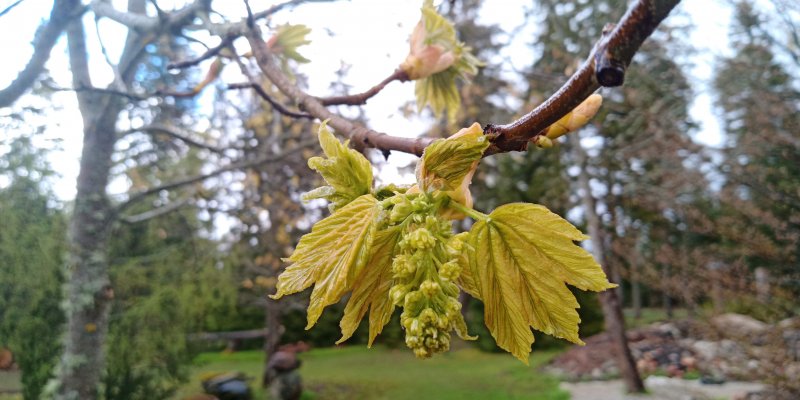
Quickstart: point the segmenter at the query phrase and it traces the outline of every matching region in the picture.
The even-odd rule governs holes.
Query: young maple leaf
[[[588,238],[567,221],[540,205],[521,203],[500,206],[484,220],[479,220],[470,230],[468,242],[473,250],[468,252],[461,280],[464,290],[483,300],[485,307],[485,322],[498,345],[526,363],[534,340],[530,327],[547,334],[581,344],[578,334],[578,302],[567,287],[566,282],[583,290],[601,291],[617,286],[609,282],[600,266],[587,251],[572,242]]]

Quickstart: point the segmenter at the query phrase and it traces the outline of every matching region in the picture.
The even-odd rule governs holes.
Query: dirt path
[[[573,383],[565,382],[561,384],[561,388],[571,393],[571,400],[707,400],[736,399],[749,392],[762,390],[764,386],[758,383],[744,382],[729,382],[718,385],[704,385],[695,380],[686,380],[652,376],[645,379],[645,384],[650,393],[642,395],[630,395],[624,394],[624,386],[622,380],[594,381]]]

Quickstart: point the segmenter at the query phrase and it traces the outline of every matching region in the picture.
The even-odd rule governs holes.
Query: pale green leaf
[[[292,255],[285,260],[292,263],[279,277],[277,285],[277,293],[272,297],[276,299],[289,294],[296,293],[314,285],[308,309],[308,329],[316,323],[325,306],[338,302],[343,295],[352,288],[368,259],[381,209],[373,195],[364,195],[356,199],[326,218],[315,224],[311,232],[303,236]]]
[[[469,127],[462,130],[450,138],[437,140],[426,148],[416,171],[418,185],[424,190],[436,190],[451,191],[461,186],[464,179],[475,166],[475,162],[480,160],[489,143],[484,135],[480,125],[476,123]]]
[[[371,192],[373,177],[371,165],[367,159],[357,151],[347,147],[347,142],[341,143],[328,129],[324,120],[319,129],[319,137],[320,143],[326,157],[311,157],[308,162],[309,167],[320,173],[328,185],[311,191],[302,196],[304,200],[323,198],[331,202],[330,208],[332,212],[358,197]]]
[[[365,315],[369,310],[369,346],[371,346],[375,338],[390,319],[394,306],[389,296],[389,291],[393,284],[391,265],[397,249],[401,231],[400,227],[396,226],[378,232],[373,243],[369,260],[353,286],[353,291],[344,311],[344,315],[340,323],[342,338],[338,340],[337,344],[350,338]]]
[[[582,344],[578,336],[578,303],[565,283],[569,283],[581,288],[599,291],[614,287],[588,252],[572,242],[587,238],[572,225],[540,205],[518,203],[501,206],[489,215],[487,220],[477,222],[470,231],[469,244],[476,250],[469,258],[469,272],[485,305],[485,323],[499,345],[526,363],[534,338],[530,328],[577,343]]]
[[[283,55],[286,59],[291,59],[299,63],[308,63],[310,61],[298,53],[297,49],[301,46],[311,43],[306,37],[312,30],[306,26],[300,24],[296,25],[286,24],[278,27],[275,34],[275,44],[272,49],[278,53]]]

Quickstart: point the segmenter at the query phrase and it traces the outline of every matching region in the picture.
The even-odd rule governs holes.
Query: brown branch
[[[554,94],[546,101],[518,120],[504,125],[487,125],[484,130],[492,144],[483,156],[504,152],[526,150],[529,141],[578,105],[601,86],[616,86],[622,84],[625,70],[641,45],[680,0],[638,0],[627,12],[616,26],[610,25],[582,67]],[[282,92],[291,98],[301,107],[319,119],[330,119],[329,125],[352,140],[355,147],[375,147],[386,153],[392,150],[421,155],[424,147],[433,142],[431,138],[405,138],[392,136],[363,127],[328,110],[320,99],[309,96],[292,83],[274,63],[268,48],[256,28],[246,34],[258,65],[267,78]]]
[[[119,217],[121,221],[128,224],[134,224],[143,222],[168,214],[181,208],[189,204],[192,198],[188,197],[183,199],[171,202],[163,206],[156,208],[137,214]]]
[[[356,94],[317,98],[324,106],[339,105],[344,105],[357,106],[366,104],[368,100],[376,95],[386,87],[390,83],[393,81],[405,82],[410,80],[406,72],[399,68],[377,85],[362,93]]]
[[[237,36],[229,35],[224,37],[223,37],[222,41],[216,46],[208,49],[208,50],[198,57],[193,59],[175,62],[167,65],[167,69],[181,69],[196,65],[203,61],[215,56],[220,53],[222,49],[228,46],[233,42],[236,37]]]
[[[617,25],[600,40],[587,60],[575,74],[559,90],[543,103],[517,121],[503,125],[486,125],[485,132],[492,142],[492,146],[487,150],[486,155],[511,151],[523,151],[527,149],[527,142],[569,112],[601,86],[617,86],[622,84],[625,70],[644,40],[649,37],[658,25],[681,0],[638,0],[626,13]]]
[[[288,109],[270,96],[261,85],[253,82],[247,82],[243,83],[228,84],[228,89],[247,89],[252,88],[260,97],[266,101],[277,111],[287,116],[294,118],[315,118],[311,114],[292,111]]]
[[[350,138],[354,146],[358,148],[369,147],[376,148],[387,154],[392,150],[421,155],[424,149],[434,139],[426,138],[403,138],[389,135],[369,129],[330,111],[316,98],[309,95],[293,84],[275,64],[267,46],[259,33],[257,26],[246,34],[258,66],[265,75],[277,88],[310,114],[322,120],[329,120],[328,124],[341,134]]]
[[[223,153],[224,149],[219,147],[200,142],[190,137],[191,133],[185,131],[181,129],[161,124],[154,124],[128,130],[121,133],[121,136],[135,132],[153,132],[162,133],[168,136],[183,142],[188,145],[194,147],[208,150],[217,153]]]
[[[135,203],[142,200],[148,196],[162,191],[174,189],[184,186],[200,182],[227,172],[255,167],[262,164],[279,161],[307,147],[318,143],[316,138],[299,143],[291,149],[286,150],[279,154],[267,155],[250,160],[242,160],[217,169],[208,173],[188,177],[167,183],[131,194],[128,200],[118,205],[115,209],[118,213]]]
[[[33,42],[34,52],[26,65],[23,69],[9,86],[0,90],[0,107],[6,107],[11,105],[23,94],[28,90],[41,73],[55,43],[70,21],[83,13],[80,0],[55,0],[51,13],[49,21],[38,30]]]

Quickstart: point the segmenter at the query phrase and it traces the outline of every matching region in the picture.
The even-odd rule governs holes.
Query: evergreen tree
[[[721,172],[725,179],[720,195],[722,202],[720,232],[726,252],[726,260],[735,266],[740,259],[748,269],[765,268],[778,279],[777,284],[796,293],[800,292],[800,278],[797,267],[800,253],[800,194],[796,191],[800,184],[800,95],[797,85],[774,55],[770,37],[759,27],[760,19],[749,2],[739,2],[731,34],[736,54],[722,60],[715,79],[715,88],[718,94],[718,104],[724,112],[724,125],[727,135]]]
[[[65,222],[61,211],[55,207],[54,195],[47,188],[47,180],[55,175],[45,160],[46,151],[34,147],[31,137],[20,137],[8,141],[8,152],[0,156],[0,177],[7,179],[10,184],[0,189],[0,219],[4,227],[0,230],[0,309],[0,347],[7,346],[11,351],[22,372],[23,399],[38,399],[47,381],[52,377],[54,365],[61,350],[60,333],[65,319],[60,308],[63,254],[65,250]]]

